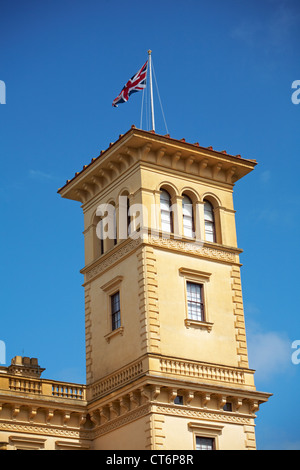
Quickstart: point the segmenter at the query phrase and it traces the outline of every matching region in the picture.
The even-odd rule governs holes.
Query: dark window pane
[[[111,296],[111,305],[112,325],[112,330],[114,330],[118,328],[120,328],[121,324],[120,311],[120,297],[119,292],[118,292]]]

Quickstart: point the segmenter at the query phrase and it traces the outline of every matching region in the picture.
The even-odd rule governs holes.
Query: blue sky
[[[84,265],[82,210],[79,203],[61,199],[56,190],[133,124],[139,127],[142,93],[132,95],[129,102],[115,109],[110,105],[125,83],[147,59],[147,49],[152,49],[153,62],[168,131],[173,137],[258,160],[256,170],[236,184],[234,196],[239,246],[245,252],[241,255],[243,291],[251,368],[256,369],[256,389],[275,394],[268,403],[262,406],[257,419],[257,443],[259,449],[300,449],[298,392],[300,384],[300,365],[291,363],[292,342],[300,339],[298,270],[299,250],[297,242],[299,230],[299,140],[300,106],[292,103],[292,82],[300,79],[299,42],[300,5],[297,0],[226,1],[178,0],[154,0],[150,3],[96,0],[2,1],[0,7],[0,79],[6,83],[6,105],[0,105],[1,213],[1,319],[0,340],[5,341],[7,366],[14,355],[38,356],[41,366],[46,367],[43,377],[78,382],[85,382],[84,305],[83,279],[79,271]],[[166,130],[155,89],[156,132],[165,134]]]

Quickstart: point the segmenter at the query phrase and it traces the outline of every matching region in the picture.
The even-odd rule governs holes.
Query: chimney
[[[38,358],[32,358],[19,356],[15,356],[11,361],[11,365],[8,368],[8,373],[19,376],[27,377],[40,378],[41,374],[45,369],[40,367],[38,364]]]

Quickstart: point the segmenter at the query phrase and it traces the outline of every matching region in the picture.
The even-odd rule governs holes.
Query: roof
[[[98,157],[92,158],[89,164],[84,165],[81,171],[75,173],[72,179],[67,180],[65,185],[58,189],[58,194],[72,182],[81,175],[89,168],[96,163],[99,159],[104,157],[104,155],[116,145],[121,143],[130,133],[135,132],[139,133],[145,136],[149,135],[149,137],[154,135],[165,141],[169,143],[172,142],[179,144],[183,144],[193,149],[200,149],[212,151],[215,154],[225,155],[235,160],[238,159],[247,162],[257,163],[256,160],[250,159],[245,159],[240,156],[242,155],[233,155],[227,154],[226,150],[220,151],[215,150],[212,146],[206,147],[200,146],[198,142],[194,143],[188,143],[184,138],[178,139],[171,138],[169,134],[163,135],[158,134],[154,131],[147,131],[139,129],[132,125],[130,129],[124,134],[120,134],[118,139],[114,142],[111,142],[106,150],[101,151]]]

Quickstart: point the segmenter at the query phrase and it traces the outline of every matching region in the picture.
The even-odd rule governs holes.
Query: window
[[[127,236],[130,236],[131,230],[131,224],[130,207],[130,201],[128,196],[127,198]]]
[[[194,230],[193,209],[193,205],[191,200],[188,196],[184,195],[183,198],[182,202],[183,222],[183,230],[184,236],[193,237],[194,233],[193,234]]]
[[[202,424],[198,422],[188,422],[188,428],[193,434],[194,448],[197,450],[217,450],[220,448],[219,443],[219,439],[222,434],[224,426],[223,425],[207,423],[208,424]]]
[[[204,201],[204,212],[205,232],[205,237],[206,241],[215,242],[216,242],[215,228],[215,224],[213,207],[211,203],[207,201]]]
[[[188,314],[188,318],[192,320],[200,321],[204,321],[204,316],[203,293],[203,285],[194,283],[187,281],[187,298]]]
[[[116,208],[114,211],[114,220],[113,218],[114,222],[114,245],[118,244],[117,243],[117,223]]]
[[[104,254],[104,241],[103,236],[104,238],[103,231],[103,220],[102,218],[99,222],[99,227],[100,243],[100,255]]]
[[[224,406],[223,407],[223,411],[227,411],[232,412],[232,403],[230,402],[226,402]]]
[[[181,405],[183,405],[183,396],[181,395],[177,395],[174,400],[174,404]]]
[[[160,195],[160,199],[161,221],[161,227],[162,231],[167,232],[173,232],[173,223],[171,209],[171,198],[168,192],[164,190],[162,190]]]
[[[112,331],[116,330],[116,329],[120,328],[121,324],[120,305],[120,295],[119,291],[117,292],[111,296],[111,309],[112,327]]]
[[[215,449],[215,445],[214,438],[204,437],[196,436],[196,450],[213,450]]]

